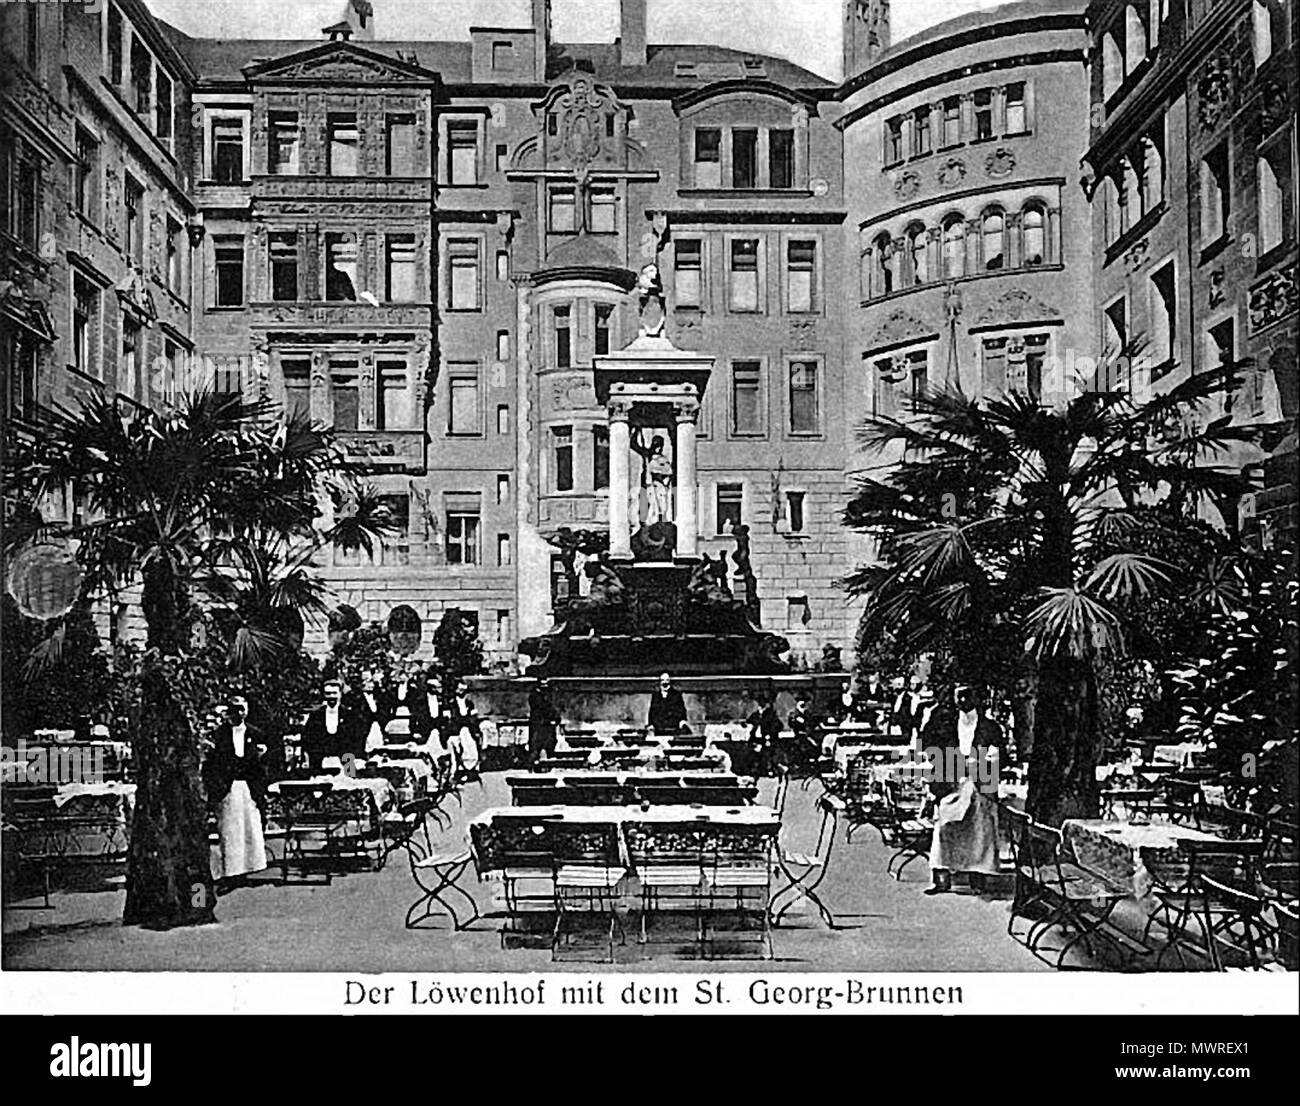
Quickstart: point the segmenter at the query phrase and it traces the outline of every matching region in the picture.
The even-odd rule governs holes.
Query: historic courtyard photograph
[[[4,523],[0,677],[3,965],[5,972],[689,972],[1284,973],[1297,965],[1297,26],[1293,0],[786,0],[783,5],[696,0],[81,0],[0,2],[0,325]]]

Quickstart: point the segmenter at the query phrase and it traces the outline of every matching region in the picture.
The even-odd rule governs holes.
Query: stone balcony
[[[344,452],[347,464],[373,472],[382,471],[417,475],[426,472],[425,444],[427,435],[421,429],[401,430],[345,431],[337,434],[337,439]]]

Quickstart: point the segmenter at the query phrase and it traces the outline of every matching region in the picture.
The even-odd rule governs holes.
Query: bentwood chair
[[[1015,881],[1007,928],[1008,935],[1013,936],[1016,917],[1029,917],[1029,908],[1047,903],[1049,882],[1046,867],[1052,862],[1055,843],[1051,842],[1048,850],[1036,848],[1036,842],[1032,834],[1032,819],[1026,812],[1004,805],[1000,814],[1007,819],[1015,866]],[[1032,922],[1026,934],[1027,945],[1031,934],[1037,928],[1038,922]]]
[[[614,961],[615,934],[626,940],[617,910],[617,888],[628,872],[621,858],[620,836],[618,824],[570,824],[555,822],[546,826],[553,862],[556,916],[552,938],[552,961],[559,960],[561,952],[572,948],[583,918],[594,917],[600,920],[609,963]]]

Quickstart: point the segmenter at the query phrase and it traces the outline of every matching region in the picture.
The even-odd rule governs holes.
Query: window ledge
[[[1145,214],[1113,243],[1106,248],[1104,265],[1108,265],[1135,244],[1156,226],[1165,213],[1168,207],[1167,201],[1162,199],[1153,209]]]
[[[678,190],[680,195],[713,198],[737,197],[742,198],[765,197],[784,197],[805,199],[813,197],[814,193],[809,189],[743,188],[683,188]]]
[[[244,304],[238,305],[211,305],[206,308],[207,313],[232,313],[244,311],[248,309],[248,305]]]
[[[859,307],[870,307],[911,294],[928,290],[941,289],[952,283],[962,283],[982,279],[1041,272],[1063,272],[1064,266],[1060,262],[1015,268],[1008,268],[967,274],[960,277],[929,281],[894,290],[886,294],[859,300]]]
[[[788,542],[800,543],[812,540],[813,535],[806,532],[787,532],[780,535]]]
[[[462,183],[439,182],[438,187],[443,190],[461,190],[465,191],[482,190],[488,190],[493,186],[488,182]]]
[[[1284,240],[1260,256],[1256,263],[1256,276],[1261,275],[1293,252],[1295,248],[1294,240]]]

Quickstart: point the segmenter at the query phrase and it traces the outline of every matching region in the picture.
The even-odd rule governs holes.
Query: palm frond
[[[1123,652],[1124,636],[1119,616],[1099,601],[1072,588],[1046,588],[1039,591],[1040,601],[1025,617],[1022,624],[1027,650],[1038,659],[1067,656],[1079,659],[1090,659],[1103,652]]]
[[[1107,556],[1097,564],[1083,585],[1083,590],[1109,602],[1144,598],[1172,584],[1177,568],[1169,562],[1139,553],[1125,552]]]

